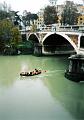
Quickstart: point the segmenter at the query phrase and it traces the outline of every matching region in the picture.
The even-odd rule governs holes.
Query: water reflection
[[[74,118],[75,119],[79,120],[83,120],[84,118],[84,113],[83,115],[84,109],[84,83],[75,83],[64,78],[63,74],[65,73],[61,71],[56,72],[58,73],[55,72],[55,74],[51,73],[53,74],[49,77],[45,79],[49,79],[47,80],[45,80],[44,83],[48,88],[55,100],[58,100],[65,109],[67,109]]]
[[[16,59],[16,57],[4,56],[0,56],[0,86],[5,86],[6,87],[12,85],[10,84],[14,84],[13,83],[18,76],[18,72],[16,71],[19,71],[19,65]]]

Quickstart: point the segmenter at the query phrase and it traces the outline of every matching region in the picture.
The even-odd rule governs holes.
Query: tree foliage
[[[73,1],[66,1],[66,3],[63,11],[61,16],[62,20],[61,18],[61,23],[64,25],[73,25],[77,24],[79,14],[77,9],[76,6]]]
[[[11,30],[11,44],[15,45],[16,47],[21,41],[21,36],[19,31],[17,27],[13,27]]]
[[[0,20],[9,19],[12,21],[15,26],[19,26],[21,21],[20,16],[19,14],[18,16],[18,12],[20,11],[15,11],[11,10],[11,8],[5,3],[7,2],[3,2],[3,4],[0,4]]]
[[[33,23],[31,30],[31,32],[36,32],[37,28],[38,27],[34,24]]]
[[[57,15],[56,8],[53,6],[47,6],[46,8],[45,6],[44,13],[44,22],[46,25],[51,24],[57,23],[58,18]]]
[[[6,19],[1,21],[0,22],[0,50],[3,51],[6,45],[7,45],[11,46],[12,44],[16,46],[19,42],[21,40],[21,36],[19,32],[18,28],[15,27],[10,20]]]
[[[4,1],[1,5],[0,3],[0,20],[6,19],[11,17],[10,16],[11,7],[7,5],[8,4]]]
[[[0,20],[1,20],[5,19],[10,18],[10,14],[8,12],[0,10]]]
[[[6,43],[9,43],[9,41],[11,38],[11,30],[13,26],[10,20],[5,19],[1,21],[0,22],[0,40],[3,40],[5,44]]]
[[[32,23],[35,19],[36,21],[38,17],[37,14],[32,13],[30,12],[24,11],[25,14],[23,14],[22,19],[25,26],[30,25],[30,21],[32,21]]]

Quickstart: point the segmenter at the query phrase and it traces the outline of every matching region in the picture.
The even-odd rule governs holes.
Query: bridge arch
[[[29,33],[28,40],[29,40],[34,43],[39,43],[39,39],[36,33],[31,33],[30,35]]]
[[[57,52],[55,51],[61,52],[59,53],[66,52],[68,50],[70,52],[69,48],[70,49],[72,50],[70,51],[76,51],[74,52],[78,53],[78,49],[74,42],[66,35],[63,33],[57,33],[53,32],[55,33],[49,33],[44,37],[42,41],[42,45],[45,46],[43,48],[43,52],[47,51],[47,52],[51,51],[49,52]]]

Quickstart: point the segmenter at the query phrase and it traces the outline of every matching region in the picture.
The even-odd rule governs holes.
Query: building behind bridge
[[[38,19],[36,21],[34,21],[37,27],[38,30],[43,30],[43,26],[45,28],[45,25],[44,25],[44,18],[43,18],[43,14],[44,14],[44,8],[41,8],[40,11],[37,14],[38,15]],[[78,23],[77,23],[77,26],[83,26],[84,25],[84,6],[82,4],[76,4],[77,9],[79,14],[80,13],[80,16],[78,17]],[[57,26],[61,26],[61,15],[64,8],[65,4],[61,4],[61,5],[56,5],[56,0],[50,0],[51,5],[55,5],[56,6],[57,14],[58,15],[58,23],[57,23]],[[76,27],[74,26],[75,29],[79,28],[79,27]],[[70,1],[67,1],[67,2],[70,2]],[[53,27],[53,25],[52,26]],[[47,26],[46,27],[47,27]],[[68,28],[68,27],[67,27]],[[82,27],[83,28],[83,27]],[[47,29],[47,28],[46,28]],[[51,29],[52,29],[52,28]],[[45,30],[45,29],[44,29]]]
[[[78,12],[79,14],[80,12],[80,16],[78,17],[78,21],[77,25],[74,25],[70,26],[72,25],[67,25],[65,26],[61,25],[61,15],[65,5],[66,4],[56,5],[56,0],[50,0],[50,4],[53,5],[57,6],[56,7],[58,18],[58,23],[57,24],[47,25],[44,24],[44,16],[43,18],[44,14],[44,8],[41,8],[37,14],[38,15],[38,19],[36,20],[34,20],[34,24],[36,25],[37,31],[72,31],[74,30],[77,31],[75,30],[84,31],[84,6],[81,4],[76,4],[76,5]],[[29,31],[33,30],[32,29],[32,23],[31,21],[31,26],[27,26],[26,30]],[[69,2],[71,1],[66,1]]]

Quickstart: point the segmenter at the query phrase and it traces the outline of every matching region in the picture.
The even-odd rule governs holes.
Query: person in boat
[[[29,74],[29,72],[21,72],[20,75],[23,76],[23,75],[28,76]]]
[[[35,75],[39,74],[38,73],[38,70],[36,68],[35,70]]]
[[[30,72],[29,75],[32,75],[30,76],[35,75],[35,72],[34,71]]]
[[[41,70],[39,70],[35,69],[35,73],[36,75],[41,73]]]
[[[38,72],[40,70],[35,69],[35,72]]]
[[[31,77],[32,73],[32,72],[30,72],[29,74]]]
[[[25,75],[28,76],[29,74],[29,72],[25,72]]]

